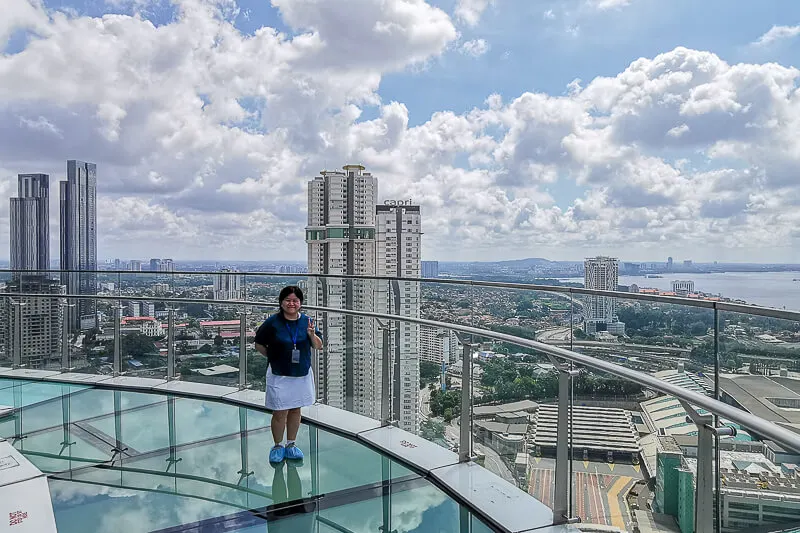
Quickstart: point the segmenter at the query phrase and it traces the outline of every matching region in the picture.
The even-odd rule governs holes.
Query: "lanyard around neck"
[[[302,313],[295,322],[295,327],[290,329],[289,325],[289,321],[284,318],[284,323],[287,331],[292,341],[294,347],[296,350],[298,335],[300,318],[302,317]]]

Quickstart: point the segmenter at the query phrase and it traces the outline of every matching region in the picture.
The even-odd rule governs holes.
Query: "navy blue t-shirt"
[[[302,313],[297,321],[286,320],[281,312],[268,317],[257,331],[255,337],[256,343],[266,346],[267,358],[273,374],[284,376],[301,377],[307,375],[311,365],[311,344],[307,331],[310,317]],[[292,363],[291,357],[294,346],[293,338],[295,339],[297,348],[300,352],[299,363]],[[319,331],[315,326],[315,332],[318,337],[322,338]]]

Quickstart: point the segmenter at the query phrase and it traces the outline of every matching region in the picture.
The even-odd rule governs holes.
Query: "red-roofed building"
[[[218,334],[224,339],[230,339],[239,337],[239,331],[223,331]],[[252,331],[247,331],[246,334],[247,337],[254,337],[256,332]]]
[[[207,333],[214,334],[220,334],[223,332],[236,332],[238,337],[240,325],[240,320],[211,321],[200,321],[200,329]]]

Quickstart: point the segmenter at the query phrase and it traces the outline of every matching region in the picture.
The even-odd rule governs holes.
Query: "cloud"
[[[0,53],[4,49],[7,42],[14,31],[30,31],[36,33],[46,33],[48,24],[48,16],[42,4],[39,0],[3,0],[3,15],[0,19]]]
[[[474,27],[478,24],[483,13],[489,6],[494,3],[494,0],[457,0],[456,6],[454,12],[456,18],[468,26]]]
[[[588,5],[599,10],[617,9],[628,6],[632,0],[587,0]]]
[[[485,54],[490,48],[490,46],[485,39],[474,39],[465,42],[461,45],[460,50],[463,54],[469,55],[476,58],[481,56]]]
[[[58,137],[63,137],[62,131],[44,117],[40,116],[35,119],[30,119],[21,115],[19,118],[20,124],[32,130],[49,133]]]
[[[327,0],[271,0],[272,5],[278,8],[284,20],[294,28],[311,32],[304,37],[315,51],[306,60],[320,68],[334,62],[342,67],[353,68],[375,67],[381,69],[388,67],[397,68],[423,61],[442,52],[448,43],[456,39],[457,33],[447,13],[423,1],[407,0],[345,0],[341,2],[331,2]],[[355,21],[359,31],[342,31],[343,28],[353,27]]]
[[[780,26],[774,25],[773,27],[751,44],[758,47],[768,46],[776,42],[793,38],[800,35],[800,25],[794,26]]]
[[[382,98],[380,88],[384,77],[433,60],[458,43],[458,33],[448,14],[422,0],[341,0],[335,9],[323,0],[273,0],[289,31],[265,27],[245,35],[230,21],[237,7],[228,1],[176,0],[174,19],[158,26],[145,17],[114,14],[92,17],[52,11],[16,0],[17,23],[5,31],[34,26],[38,29],[21,52],[0,59],[0,191],[12,190],[16,173],[34,170],[63,176],[65,159],[76,157],[98,163],[100,256],[146,257],[161,248],[176,258],[256,259],[305,256],[306,182],[323,169],[359,161],[379,178],[380,198],[410,197],[422,205],[426,256],[479,258],[487,253],[575,253],[663,250],[665,241],[678,248],[762,248],[786,258],[800,247],[797,223],[800,188],[795,170],[800,166],[800,70],[775,63],[728,63],[711,52],[680,48],[636,60],[614,75],[574,81],[559,95],[531,92],[488,96],[472,109],[415,116],[400,94],[394,101]],[[463,42],[458,50],[478,56],[489,44],[479,39]],[[362,32],[340,32],[346,14],[348,24],[366,29]],[[460,3],[474,9],[489,3]]]

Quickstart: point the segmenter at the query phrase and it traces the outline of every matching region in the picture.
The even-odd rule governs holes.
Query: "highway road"
[[[516,486],[516,482],[512,473],[502,460],[499,454],[492,449],[477,443],[473,443],[473,451],[483,454],[485,458],[485,468]],[[430,410],[429,401],[431,391],[426,387],[420,391],[419,398],[419,412],[421,421],[427,420],[430,416]],[[458,424],[458,419],[455,419],[448,424],[445,424],[445,440],[451,445],[455,445],[459,443],[460,439],[460,428]]]
[[[569,341],[570,335],[570,331],[569,327],[558,327],[538,332],[537,332],[536,336],[539,341],[544,343]]]

